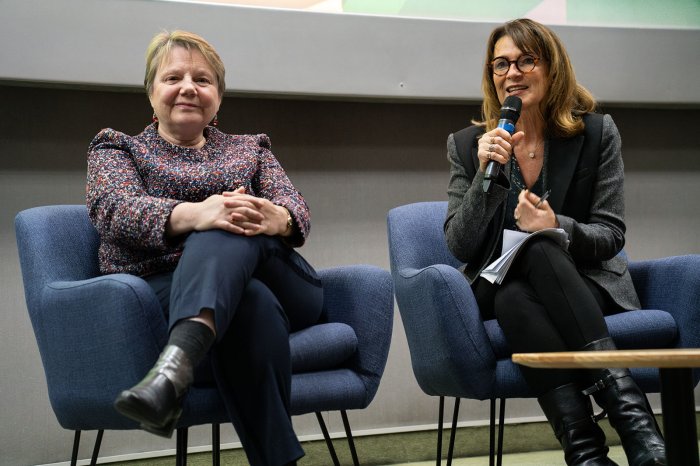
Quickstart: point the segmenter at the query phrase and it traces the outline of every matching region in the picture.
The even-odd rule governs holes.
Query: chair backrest
[[[392,266],[398,270],[409,269],[418,269],[435,264],[446,264],[457,268],[463,264],[453,256],[447,246],[444,236],[443,224],[446,216],[447,206],[447,201],[437,201],[433,202],[423,202],[405,205],[389,210],[387,222],[389,236],[391,240],[389,246]]]
[[[70,281],[88,279],[99,275],[97,252],[99,245],[99,235],[89,220],[86,207],[82,205],[57,205],[32,208],[21,212],[15,217],[15,228],[20,262],[28,307],[32,311],[34,301],[41,289],[49,283],[57,281]]]

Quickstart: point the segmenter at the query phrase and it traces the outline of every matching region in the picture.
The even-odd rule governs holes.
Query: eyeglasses
[[[515,64],[518,70],[523,73],[528,73],[533,71],[540,59],[529,54],[525,54],[520,56],[517,60],[509,60],[503,57],[499,57],[493,60],[489,65],[495,75],[500,76],[507,74],[510,68],[511,64]]]

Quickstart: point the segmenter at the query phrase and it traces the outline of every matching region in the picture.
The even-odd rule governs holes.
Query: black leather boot
[[[604,466],[618,466],[607,457],[608,448],[605,444],[605,436],[602,430],[593,419],[593,412],[590,398],[583,395],[575,383],[570,383],[554,389],[537,399],[551,425],[558,440],[563,448],[566,465]]]
[[[658,430],[656,422],[651,413],[647,398],[632,378],[629,369],[600,369],[590,371],[593,385],[583,393],[591,394],[599,405],[607,412],[610,423],[615,429],[619,435],[630,466],[666,465],[665,443]],[[615,345],[611,337],[589,343],[583,350],[616,350]]]
[[[193,380],[193,368],[188,358],[182,349],[174,345],[167,345],[156,363],[143,380],[129,390],[122,391],[114,403],[116,410],[125,416],[139,422],[144,430],[167,438],[171,437],[182,411],[182,402],[187,391]]]

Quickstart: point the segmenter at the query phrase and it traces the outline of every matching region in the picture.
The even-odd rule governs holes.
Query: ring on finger
[[[491,160],[492,157],[492,153],[491,152],[487,152],[487,159],[490,160]]]
[[[489,152],[493,152],[495,147],[494,144],[490,144],[489,147]]]

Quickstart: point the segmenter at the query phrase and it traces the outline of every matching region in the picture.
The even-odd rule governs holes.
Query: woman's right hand
[[[194,231],[203,231],[213,229],[219,229],[236,234],[244,234],[244,229],[232,223],[231,218],[234,208],[230,207],[229,197],[217,194],[211,196],[200,202],[184,202],[176,206],[171,213],[166,229],[166,235],[171,236],[176,236]],[[253,217],[257,215],[263,217],[256,210],[255,206],[251,202],[249,216]],[[240,203],[236,208],[241,208]]]
[[[502,165],[506,164],[509,160],[512,154],[513,146],[524,136],[524,132],[518,131],[511,136],[504,128],[496,128],[483,134],[479,140],[477,156],[479,160],[479,168],[481,172],[485,172],[487,164],[492,160]]]

